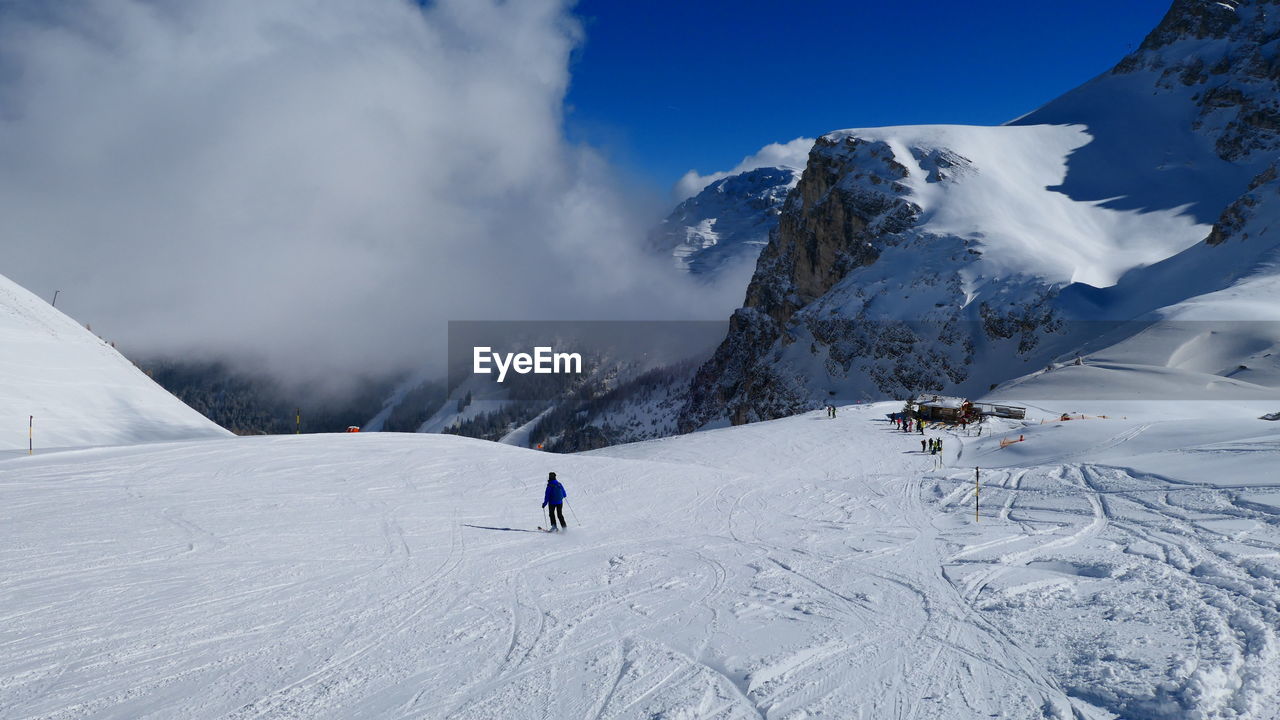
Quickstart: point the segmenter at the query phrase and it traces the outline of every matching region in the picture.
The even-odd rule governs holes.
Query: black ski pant
[[[563,513],[563,504],[550,504],[548,507],[549,520],[551,528],[556,528],[557,516],[559,519],[560,527],[567,528]]]

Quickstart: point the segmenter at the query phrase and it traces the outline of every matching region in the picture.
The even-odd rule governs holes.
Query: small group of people
[[[902,414],[893,416],[896,429],[900,430],[905,433],[915,432],[924,433],[925,425],[925,421]]]
[[[834,404],[829,403],[825,406],[826,408],[828,418],[836,418],[836,408]]]
[[[922,453],[927,452],[932,455],[941,453],[943,449],[941,438],[921,439]]]

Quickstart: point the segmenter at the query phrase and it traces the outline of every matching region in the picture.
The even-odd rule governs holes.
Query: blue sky
[[[1024,113],[1104,71],[1137,46],[1168,9],[1170,0],[1033,0],[1029,2],[914,0],[871,2],[636,0],[582,0],[576,8],[587,36],[575,59],[565,121],[571,138],[594,144],[643,182],[668,188],[689,168],[705,172],[728,169],[764,145],[842,128],[925,123],[999,124]]]

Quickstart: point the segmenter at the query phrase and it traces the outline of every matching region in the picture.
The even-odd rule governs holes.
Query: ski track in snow
[[[919,436],[891,432],[879,406],[843,409],[833,421],[817,414],[574,456],[556,456],[452,437],[374,435],[285,437],[96,450],[0,461],[0,716],[7,718],[809,718],[939,718],[1275,717],[1280,683],[1276,629],[1280,614],[1280,509],[1247,498],[1262,481],[1213,488],[1084,460],[1089,448],[1062,446],[1052,462],[984,471],[981,522],[973,522],[972,470],[933,470],[935,458],[918,452]],[[560,536],[500,530],[533,528],[546,470],[555,469],[568,486],[570,531]],[[948,459],[982,456],[981,439],[948,436]],[[1098,444],[1113,452],[1149,430],[1149,424],[1128,426]],[[1221,453],[1277,453],[1273,439],[1218,447]]]

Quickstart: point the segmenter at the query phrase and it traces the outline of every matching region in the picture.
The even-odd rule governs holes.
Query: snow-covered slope
[[[801,168],[785,167],[762,167],[736,174],[713,182],[696,195],[683,201],[650,235],[650,246],[656,251],[670,254],[681,271],[711,279],[737,266],[753,263],[776,225],[784,199],[798,181]]]
[[[1131,321],[1130,334],[1160,322],[1166,335],[1179,319],[1232,323],[1238,341],[1214,349],[1218,373],[1267,364],[1250,382],[1280,375],[1272,370],[1280,307],[1266,300],[1276,277],[1276,236],[1269,232],[1275,172],[1271,164],[1280,145],[1280,87],[1272,56],[1280,25],[1267,3],[1179,0],[1141,48],[1112,71],[1005,127],[922,126],[838,131],[818,139],[801,180],[785,205],[777,230],[760,258],[746,298],[722,347],[699,374],[680,422],[683,429],[783,416],[834,398],[900,397],[927,390],[975,394],[1069,356],[1098,351],[1104,322]],[[1141,355],[1142,341],[1124,349],[1127,364],[1164,368],[1177,366],[1186,353]],[[1193,343],[1204,329],[1183,322],[1183,343]]]
[[[1162,398],[1170,402],[1233,397],[1238,412],[1248,413],[1280,406],[1280,304],[1280,235],[1272,230],[1280,228],[1280,184],[1274,165],[1256,177],[1247,192],[1228,207],[1206,241],[1166,261],[1128,273],[1116,286],[1101,291],[1063,292],[1071,301],[1099,312],[1140,318],[1137,322],[1125,324],[1126,332],[1104,332],[1082,347],[1088,360],[1084,368],[1070,365],[1016,379],[999,387],[989,399],[1018,397],[1029,401],[1080,396],[1076,381],[1062,376],[1088,372],[1090,395],[1120,401]]]
[[[1276,598],[1280,596],[1280,486],[1271,472],[1280,456],[1280,422],[1175,416],[998,425],[978,437],[943,433],[944,456],[920,453],[920,435],[897,433],[885,419],[888,403],[791,418],[565,457],[451,436],[398,434],[288,436],[94,450],[0,460],[0,709],[14,718],[627,718],[978,717],[1084,719],[1273,718],[1280,699]],[[546,472],[555,470],[568,489],[568,534],[535,533]],[[973,467],[982,466],[980,521],[974,518]]]
[[[498,412],[511,404],[510,390],[491,380],[471,375],[461,384],[453,389],[444,402],[416,431],[423,433],[440,433],[486,413]]]
[[[190,438],[217,438],[231,435],[155,384],[111,346],[45,302],[0,275],[0,421],[0,454],[27,450],[29,416],[34,416],[36,448],[124,444]]]

